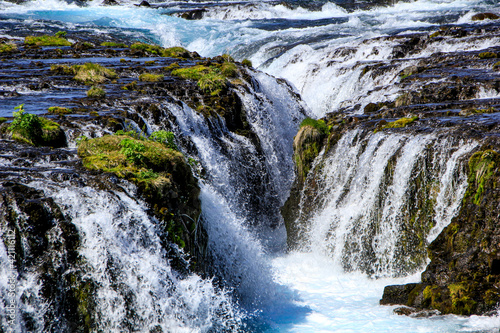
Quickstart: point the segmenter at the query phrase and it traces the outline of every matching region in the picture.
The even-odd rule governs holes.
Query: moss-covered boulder
[[[131,181],[137,185],[139,191],[162,222],[167,240],[175,243],[186,250],[195,258],[203,256],[200,252],[203,246],[196,237],[202,236],[203,232],[197,232],[201,227],[198,222],[200,212],[199,187],[183,154],[177,151],[170,132],[161,131],[153,134],[150,138],[141,137],[132,132],[120,132],[116,135],[107,135],[93,139],[83,139],[78,146],[78,154],[82,159],[83,166],[90,170],[108,172]]]
[[[300,197],[300,193],[304,185],[305,180],[310,170],[314,160],[318,155],[324,145],[326,137],[329,131],[327,124],[322,120],[315,120],[307,117],[301,124],[298,132],[294,139],[293,148],[294,146],[294,154],[296,177],[290,195],[281,210],[282,215],[284,219],[287,232],[287,240],[289,247],[293,248],[297,246],[300,242],[298,234],[301,225],[297,221]]]
[[[16,108],[20,111],[14,112],[14,119],[10,125],[4,124],[1,130],[4,134],[17,141],[37,146],[63,147],[67,145],[65,135],[59,124],[46,118],[24,112],[24,104]]]
[[[483,314],[494,310],[500,301],[500,249],[498,245],[500,238],[500,172],[500,153],[491,149],[484,149],[473,154],[469,161],[468,188],[463,200],[463,204],[459,213],[452,221],[430,245],[428,251],[431,262],[423,273],[421,283],[402,286],[389,286],[385,288],[381,304],[402,304],[421,309],[435,309],[444,314],[451,313],[460,315]]]

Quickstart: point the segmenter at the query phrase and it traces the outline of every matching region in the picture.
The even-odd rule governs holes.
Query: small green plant
[[[14,119],[8,129],[10,132],[17,133],[30,141],[32,141],[41,136],[41,123],[37,115],[33,114],[25,113],[24,104],[21,104],[14,109],[19,110],[13,113]]]
[[[0,53],[3,53],[12,52],[16,50],[17,50],[17,48],[16,44],[12,43],[0,43]]]
[[[129,162],[140,165],[144,158],[141,153],[145,151],[145,147],[144,144],[133,139],[127,139],[127,138],[122,140],[118,145],[122,147],[120,153],[124,154]]]
[[[124,44],[125,43],[113,42],[104,42],[100,44],[101,46],[106,47],[124,48],[128,48],[128,45]]]
[[[71,110],[65,107],[53,106],[55,107],[49,107],[48,109],[48,113],[51,114],[63,115],[64,114],[70,114],[71,112]]]
[[[149,138],[150,140],[158,142],[165,144],[165,146],[171,149],[178,150],[178,148],[176,144],[175,143],[175,137],[174,133],[168,131],[160,130],[161,131],[157,131],[153,132]]]
[[[44,46],[71,46],[71,42],[61,36],[56,34],[56,36],[45,35],[41,36],[26,36],[25,39],[25,44],[29,45]]]
[[[145,82],[159,82],[163,80],[164,76],[165,75],[159,74],[144,73],[139,76],[139,80]]]
[[[252,62],[248,59],[243,59],[241,63],[242,63],[243,66],[249,67],[253,67]]]
[[[99,98],[104,98],[106,95],[105,91],[101,88],[96,86],[92,86],[87,92],[87,97],[92,98],[96,98],[101,99]]]
[[[310,126],[316,129],[322,133],[324,134],[328,134],[329,132],[328,126],[326,124],[322,119],[317,120],[310,118],[306,118],[301,122],[300,127],[301,128],[305,126]]]
[[[58,31],[55,35],[55,37],[65,37],[67,34],[67,32],[65,31]]]
[[[150,61],[145,61],[145,65],[148,65],[146,66],[151,65],[155,65],[156,64],[156,60],[152,60]]]

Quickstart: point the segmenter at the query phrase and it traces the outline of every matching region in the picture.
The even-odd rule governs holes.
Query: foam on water
[[[378,279],[369,279],[365,275],[357,273],[347,274],[339,267],[332,263],[330,259],[318,253],[292,253],[288,256],[276,258],[272,261],[277,281],[297,291],[300,298],[300,305],[308,307],[312,310],[301,322],[286,326],[282,325],[268,332],[298,332],[302,333],[335,332],[365,332],[369,333],[380,332],[408,333],[427,332],[431,333],[444,332],[497,332],[500,325],[500,317],[496,316],[490,317],[478,316],[464,317],[452,315],[423,318],[416,318],[397,315],[393,313],[395,306],[378,306],[385,285],[400,284],[420,281],[418,275],[397,279],[390,278]]]

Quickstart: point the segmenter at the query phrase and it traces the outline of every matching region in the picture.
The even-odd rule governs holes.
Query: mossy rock
[[[20,111],[14,113],[14,120],[6,130],[13,140],[36,146],[40,146],[63,147],[67,145],[66,138],[63,130],[61,129],[59,124],[46,118],[24,112],[23,106],[20,106]]]
[[[7,53],[12,52],[17,50],[17,45],[11,42],[6,42],[8,43],[3,42],[1,43],[0,44],[0,53]]]
[[[151,139],[144,138],[130,132],[121,132],[116,135],[106,135],[99,138],[82,140],[78,147],[78,154],[82,159],[82,164],[86,169],[112,173],[119,177],[124,178],[136,184],[140,192],[161,220],[168,239],[188,251],[194,256],[199,256],[196,249],[197,244],[192,231],[199,227],[196,222],[200,213],[199,192],[199,187],[183,154],[176,150],[169,148],[172,144],[168,142],[168,137],[163,144],[154,140],[164,136],[155,136]]]
[[[466,193],[465,198],[472,196],[474,204],[479,205],[482,201],[485,189],[487,187],[486,183],[490,181],[496,173],[498,176],[500,163],[500,154],[492,150],[476,152],[469,160],[469,187]]]
[[[474,21],[478,21],[488,19],[495,20],[500,18],[497,14],[486,12],[488,13],[480,13],[473,15],[471,19]]]

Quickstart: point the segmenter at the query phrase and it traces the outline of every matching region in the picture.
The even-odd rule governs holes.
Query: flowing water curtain
[[[359,130],[351,130],[340,139],[336,146],[317,158],[301,195],[300,214],[296,222],[301,226],[299,232],[306,250],[327,252],[335,263],[347,271],[360,270],[374,276],[402,276],[422,270],[426,262],[426,246],[451,220],[458,210],[466,185],[466,157],[477,144],[472,141],[465,142],[439,133],[422,135],[371,133],[364,133]],[[316,188],[312,196],[308,185]]]

